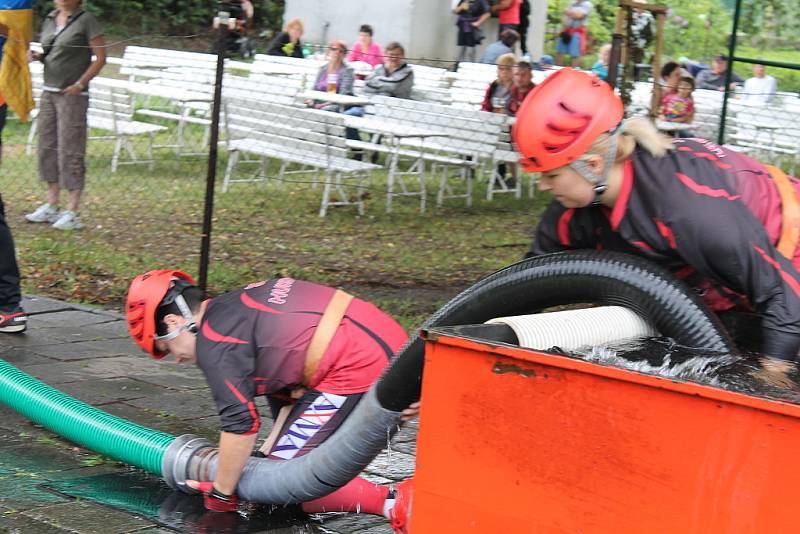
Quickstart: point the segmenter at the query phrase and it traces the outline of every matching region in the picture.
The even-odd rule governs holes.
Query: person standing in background
[[[520,6],[521,0],[499,0],[491,9],[492,13],[497,14],[499,23],[498,36],[500,38],[505,30],[509,30],[519,31],[520,19]]]
[[[21,333],[25,331],[27,326],[27,316],[20,305],[21,301],[20,275],[17,263],[13,238],[10,229],[7,224],[2,196],[0,194],[0,333]],[[2,134],[5,124],[8,107],[4,97],[0,93],[0,161],[2,161]],[[0,21],[0,64],[2,64],[4,50],[10,31],[10,27]],[[27,115],[26,110],[20,110],[22,115]]]
[[[530,24],[531,6],[529,0],[521,0],[520,4],[519,19],[519,27],[518,31],[520,35],[520,41],[521,51],[524,59],[530,61],[530,56],[527,44],[527,34]]]
[[[30,52],[30,60],[40,60],[44,65],[44,83],[40,103],[38,121],[39,134],[38,157],[40,180],[48,184],[47,201],[25,217],[30,223],[47,223],[60,230],[75,230],[83,227],[78,210],[85,183],[85,158],[88,132],[87,117],[89,98],[88,84],[102,69],[106,62],[106,47],[102,28],[94,15],[83,9],[83,0],[55,0],[56,9],[47,15],[41,33],[42,53]],[[68,189],[68,205],[65,211],[58,210],[61,188]]]
[[[564,12],[564,27],[557,41],[557,63],[564,66],[563,56],[568,55],[571,57],[572,67],[580,67],[580,57],[585,53],[586,35],[588,20],[590,14],[592,10],[592,3],[587,0],[573,0]]]
[[[484,38],[483,33],[480,27],[491,15],[490,8],[487,0],[461,0],[452,12],[458,15],[456,23],[458,30],[457,45],[460,49],[457,61],[461,62],[464,61],[475,62],[476,56],[476,46],[480,44]]]

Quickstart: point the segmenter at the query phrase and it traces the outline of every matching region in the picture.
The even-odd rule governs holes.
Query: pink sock
[[[302,509],[307,513],[328,512],[358,512],[379,515],[383,515],[384,503],[389,492],[389,487],[374,484],[360,477],[354,479],[344,486],[324,497],[302,504]]]

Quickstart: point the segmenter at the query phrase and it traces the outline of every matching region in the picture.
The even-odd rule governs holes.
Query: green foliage
[[[724,49],[732,21],[731,13],[723,7],[720,0],[670,0],[668,4],[671,10],[665,24],[664,41],[664,58],[676,58],[684,55],[693,59],[706,60]],[[594,9],[589,20],[590,43],[594,45],[589,53],[590,57],[603,44],[611,41],[619,0],[592,0]],[[551,37],[555,39],[560,31],[563,11],[572,0],[558,0],[548,3],[548,19]],[[556,45],[552,41],[546,45],[550,49],[554,49]]]
[[[740,21],[740,32],[750,37],[751,44],[755,46],[762,45],[792,46],[799,50],[797,36],[800,31],[800,3],[795,0],[742,0],[742,15]]]
[[[187,35],[201,32],[209,28],[212,20],[218,9],[219,2],[215,0],[89,0],[85,2],[87,9],[96,15],[104,24],[124,29],[128,33],[161,33]],[[256,25],[274,29],[280,27],[285,0],[253,0]],[[34,9],[39,21],[55,7],[52,1],[34,2]]]

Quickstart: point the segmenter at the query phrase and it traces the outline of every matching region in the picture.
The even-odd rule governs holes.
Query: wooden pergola
[[[612,74],[617,72],[619,64],[627,65],[630,54],[627,44],[630,43],[630,36],[634,10],[643,10],[648,11],[654,15],[656,21],[655,42],[655,51],[652,63],[652,70],[654,81],[650,112],[653,117],[658,115],[661,98],[661,87],[658,82],[661,66],[663,47],[663,40],[664,24],[668,7],[663,5],[648,4],[641,1],[631,0],[619,0],[619,9],[616,16],[615,27],[612,42],[612,50],[608,70],[609,74],[608,80],[611,85],[615,86],[617,77]],[[622,82],[624,83],[629,70],[624,67],[622,75]]]

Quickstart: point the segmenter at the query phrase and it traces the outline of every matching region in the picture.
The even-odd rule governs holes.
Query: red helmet
[[[154,337],[156,332],[155,317],[156,310],[168,292],[175,278],[185,280],[193,285],[196,284],[191,276],[181,271],[164,269],[162,270],[153,270],[134,278],[129,288],[126,304],[126,317],[129,331],[135,342],[146,352],[156,359],[162,359],[166,354],[156,350],[154,343]]]
[[[621,121],[624,113],[622,101],[608,84],[591,75],[568,68],[563,68],[550,76],[534,88],[524,101],[517,114],[512,136],[521,156],[521,164],[527,172],[539,172],[551,170],[566,165],[582,156],[599,135],[615,128]]]

